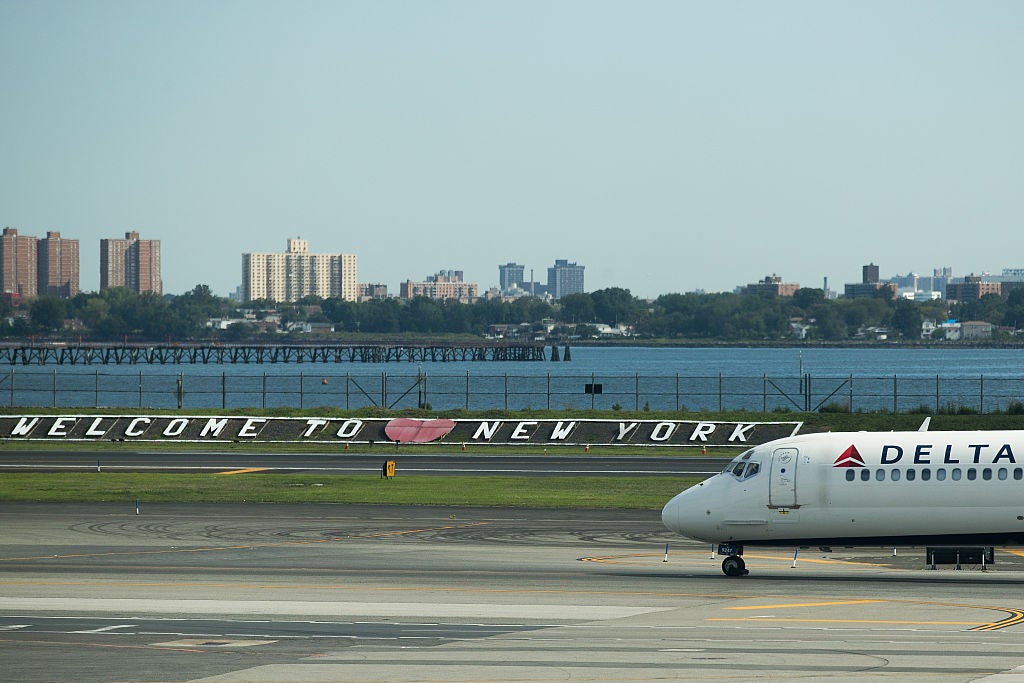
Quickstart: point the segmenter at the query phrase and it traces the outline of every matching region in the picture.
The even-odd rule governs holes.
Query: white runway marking
[[[108,632],[120,629],[131,628],[135,627],[135,624],[122,624],[118,625],[113,625],[94,629],[73,631],[71,633],[88,634],[95,634]]]
[[[583,620],[615,619],[665,611],[672,608],[589,605],[465,603],[461,604],[355,602],[183,600],[73,598],[0,598],[0,609],[11,611],[79,611],[131,613],[216,614],[252,614],[336,616],[357,615],[387,617],[439,616],[457,618],[488,618]],[[120,627],[112,626],[102,631]]]

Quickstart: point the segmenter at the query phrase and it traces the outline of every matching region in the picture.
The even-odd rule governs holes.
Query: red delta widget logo
[[[862,457],[859,453],[855,445],[850,445],[835,461],[833,467],[845,468],[858,467],[867,467]]]

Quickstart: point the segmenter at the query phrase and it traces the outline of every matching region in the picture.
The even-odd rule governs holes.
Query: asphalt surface
[[[792,552],[747,548],[748,577],[725,578],[707,546],[675,537],[662,527],[656,511],[542,510],[324,505],[149,505],[142,513],[106,504],[0,504],[0,679],[39,682],[190,681],[312,682],[317,681],[688,681],[823,680],[1018,681],[1024,662],[1024,557],[1001,548],[992,567],[926,568],[923,550],[862,549],[802,550],[794,564]]]
[[[522,476],[709,476],[722,470],[729,458],[677,456],[501,455],[467,453],[449,454],[404,453],[393,448],[382,448],[379,453],[364,454],[334,453],[271,453],[259,452],[241,453],[98,450],[27,450],[5,449],[0,452],[0,471],[94,471],[98,468],[123,471],[205,472],[257,468],[288,473],[377,473],[385,460],[395,460],[402,474],[445,475],[496,474]]]

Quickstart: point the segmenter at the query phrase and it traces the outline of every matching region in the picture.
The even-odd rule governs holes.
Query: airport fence
[[[368,407],[487,410],[572,409],[656,411],[816,411],[842,409],[851,411],[1004,412],[1024,401],[1024,377],[932,377],[873,376],[820,377],[808,374],[787,377],[649,375],[456,373],[452,374],[403,373],[247,372],[196,373],[103,369],[17,367],[0,374],[0,401],[11,407],[96,408],[222,409],[291,407],[300,409],[330,407],[351,410]]]

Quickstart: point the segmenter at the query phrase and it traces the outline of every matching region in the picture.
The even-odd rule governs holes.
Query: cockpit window
[[[760,462],[754,457],[754,450],[749,450],[739,456],[729,463],[724,470],[724,473],[731,474],[738,479],[744,480],[754,476],[760,471]]]

